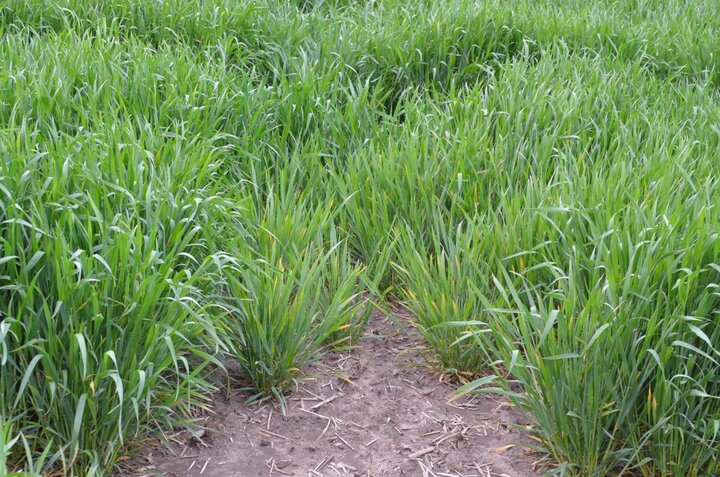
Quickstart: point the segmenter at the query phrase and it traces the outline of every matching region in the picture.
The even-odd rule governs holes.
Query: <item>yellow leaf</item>
[[[505,451],[513,447],[515,447],[515,444],[509,444],[507,445],[506,445],[494,448],[494,452],[500,453]]]

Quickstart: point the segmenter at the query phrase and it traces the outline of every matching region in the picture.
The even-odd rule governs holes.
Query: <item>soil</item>
[[[528,452],[525,446],[531,442],[523,431],[528,419],[498,397],[486,396],[450,400],[455,386],[445,383],[441,375],[426,364],[425,354],[407,317],[398,312],[398,321],[378,315],[371,319],[365,336],[349,354],[327,353],[320,364],[310,370],[296,392],[288,399],[286,417],[272,404],[247,406],[245,394],[215,398],[215,414],[208,418],[200,440],[186,436],[183,444],[161,452],[157,447],[147,453],[146,462],[134,475],[179,477],[382,476],[405,476],[520,477],[542,475],[535,464],[539,457]]]

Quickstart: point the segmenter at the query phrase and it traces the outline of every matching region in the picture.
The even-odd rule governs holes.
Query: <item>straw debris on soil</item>
[[[392,320],[378,315],[374,317],[358,346],[348,354],[330,353],[312,369],[288,401],[287,415],[283,416],[272,405],[248,406],[242,393],[216,400],[216,414],[207,422],[203,445],[196,441],[157,456],[144,470],[145,474],[180,477],[203,476],[251,477],[260,476],[359,476],[516,477],[540,475],[536,457],[523,447],[529,442],[522,429],[526,423],[523,416],[498,398],[486,396],[450,401],[454,387],[439,379],[438,373],[426,365],[413,330],[407,333],[395,325],[406,320]]]

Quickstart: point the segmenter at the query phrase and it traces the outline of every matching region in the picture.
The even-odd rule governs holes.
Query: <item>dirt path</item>
[[[534,458],[517,445],[529,441],[515,426],[524,420],[519,413],[489,397],[460,400],[448,403],[453,388],[439,381],[437,373],[420,365],[424,362],[415,342],[387,319],[377,316],[370,322],[365,337],[351,354],[331,354],[325,357],[323,366],[314,367],[298,391],[289,399],[287,419],[270,406],[248,407],[242,395],[216,402],[216,415],[207,422],[208,433],[202,438],[206,445],[190,444],[175,448],[176,455],[148,455],[151,465],[135,475],[158,475],[179,477],[380,476],[502,476],[519,477],[541,475],[532,468]],[[333,369],[350,379],[353,384],[343,381]]]

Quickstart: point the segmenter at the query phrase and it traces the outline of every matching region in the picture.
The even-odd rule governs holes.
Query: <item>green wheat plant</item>
[[[139,445],[191,426],[210,407],[222,373],[239,369],[237,380],[251,398],[281,403],[325,353],[348,350],[360,340],[373,312],[399,301],[407,308],[429,351],[427,358],[443,372],[476,379],[459,392],[501,392],[526,414],[539,451],[551,462],[549,472],[569,476],[720,475],[719,301],[720,99],[720,20],[714,0],[518,0],[358,1],[336,0],[108,0],[7,0],[0,5],[0,473],[113,475],[139,451]]]
[[[227,280],[228,327],[233,345],[233,355],[237,358],[243,373],[257,394],[251,397],[251,401],[270,397],[277,398],[285,412],[284,395],[292,390],[301,372],[316,361],[321,350],[349,344],[355,327],[361,327],[367,319],[365,306],[371,310],[363,295],[361,269],[353,266],[340,266],[339,262],[348,260],[347,249],[339,244],[326,251],[310,247],[291,262],[284,262],[279,246],[271,248],[266,256],[259,257],[255,263],[248,266],[242,261],[238,266],[234,260],[224,267]]]

